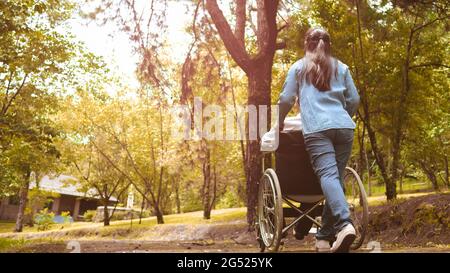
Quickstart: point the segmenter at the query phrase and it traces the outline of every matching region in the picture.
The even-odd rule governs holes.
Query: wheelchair
[[[309,234],[314,224],[316,230],[321,228],[320,218],[325,201],[318,178],[315,174],[310,162],[309,156],[305,148],[302,131],[281,131],[279,135],[279,144],[277,149],[273,152],[275,160],[275,168],[264,168],[264,159],[268,153],[264,153],[263,160],[263,174],[258,186],[258,197],[256,223],[257,238],[261,252],[278,252],[283,245],[288,233],[294,226],[298,225],[295,230],[304,231],[303,237]],[[356,231],[356,238],[350,249],[355,251],[363,244],[367,229],[369,215],[367,197],[360,177],[354,169],[346,167],[343,184],[343,189],[348,202],[352,220]]]

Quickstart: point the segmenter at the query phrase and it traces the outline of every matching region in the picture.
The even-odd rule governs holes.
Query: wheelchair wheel
[[[276,174],[273,169],[267,169],[264,174],[259,184],[258,195],[258,201],[257,220],[261,251],[266,250],[270,252],[275,252],[279,249],[282,237],[283,219],[282,197],[279,182]]]
[[[350,210],[351,216],[356,232],[357,237],[351,246],[351,250],[356,250],[363,244],[367,230],[369,213],[368,210],[368,203],[366,193],[361,179],[355,170],[349,167],[346,167],[346,171],[344,179],[344,189],[347,200]]]

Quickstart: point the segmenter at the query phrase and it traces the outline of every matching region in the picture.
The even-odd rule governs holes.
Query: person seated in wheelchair
[[[317,196],[322,194],[320,186],[309,162],[309,157],[305,150],[302,132],[301,114],[291,117],[285,118],[282,132],[277,132],[277,124],[270,131],[263,135],[261,142],[261,151],[266,152],[275,152],[275,159],[276,173],[282,189],[283,194],[290,196],[295,193],[299,193],[303,195],[312,195]],[[302,240],[309,232],[313,225],[312,221],[304,216],[294,227],[294,237],[298,240]],[[299,201],[301,210],[306,211],[313,207],[315,203],[303,202]],[[313,210],[307,215],[313,217],[321,216],[321,205]],[[286,226],[285,220],[283,225]]]
[[[311,28],[306,32],[304,45],[305,51],[305,56],[293,64],[289,70],[278,102],[279,110],[279,131],[283,131],[285,119],[298,97],[302,125],[301,138],[304,142],[297,145],[307,151],[308,158],[299,157],[295,160],[310,160],[310,165],[301,164],[305,170],[309,168],[313,170],[318,180],[320,189],[308,188],[301,191],[312,194],[317,193],[323,194],[326,201],[322,213],[322,226],[316,234],[316,247],[317,251],[347,252],[356,237],[356,232],[351,219],[349,207],[343,189],[343,177],[346,165],[351,153],[354,134],[355,124],[352,118],[356,113],[360,99],[349,70],[348,66],[331,55],[331,42],[329,33],[321,28]],[[276,156],[277,173],[280,177],[280,181],[289,180],[302,170],[283,163],[291,161],[296,155],[295,140],[290,139],[290,134],[280,134],[279,145]],[[298,239],[304,235],[309,226],[299,221],[295,229]],[[287,183],[282,186],[288,185],[296,183]]]

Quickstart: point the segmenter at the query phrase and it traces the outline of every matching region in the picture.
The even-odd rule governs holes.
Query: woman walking
[[[343,190],[343,176],[347,162],[351,154],[355,125],[352,116],[356,113],[359,103],[359,96],[347,65],[338,60],[331,55],[331,44],[329,35],[323,28],[311,28],[306,32],[304,45],[305,49],[305,56],[293,64],[288,73],[279,101],[279,122],[281,130],[285,118],[293,106],[297,96],[299,100],[305,145],[315,172],[319,179],[326,201],[322,216],[322,227],[316,235],[316,250],[320,252],[348,252],[351,244],[356,239],[356,233],[350,218],[350,211]]]

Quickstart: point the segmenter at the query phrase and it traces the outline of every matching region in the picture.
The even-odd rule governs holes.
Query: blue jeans
[[[316,235],[316,239],[334,241],[336,233],[349,223],[351,223],[349,207],[344,194],[343,187],[343,179],[347,162],[351,154],[354,133],[354,129],[330,129],[323,131],[304,135],[305,145],[315,172],[320,181],[322,190],[326,200],[322,216],[322,227]]]

